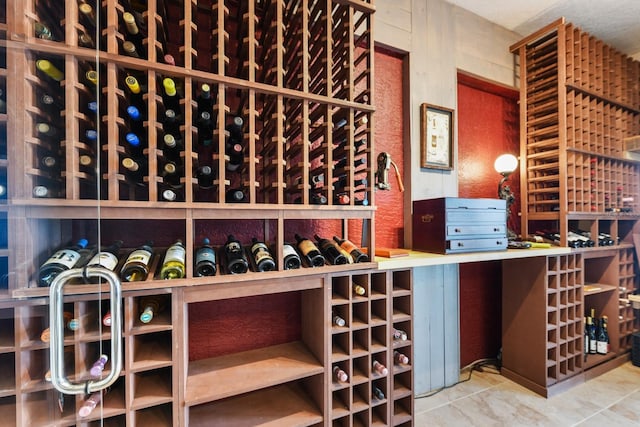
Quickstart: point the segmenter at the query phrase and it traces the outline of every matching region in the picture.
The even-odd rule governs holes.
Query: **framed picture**
[[[426,168],[450,170],[453,168],[453,133],[454,113],[452,109],[432,105],[424,103],[421,106],[421,167]]]

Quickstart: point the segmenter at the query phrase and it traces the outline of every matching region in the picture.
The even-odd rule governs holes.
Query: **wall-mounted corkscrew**
[[[390,167],[393,166],[398,183],[399,188],[402,193],[404,190],[404,186],[397,165],[391,159],[390,153],[383,152],[378,155],[377,161],[378,163],[378,169],[376,173],[376,187],[383,190],[390,190],[391,188],[388,175]]]

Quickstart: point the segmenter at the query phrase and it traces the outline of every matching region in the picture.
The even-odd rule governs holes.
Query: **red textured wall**
[[[507,153],[519,155],[519,129],[517,91],[496,86],[462,74],[458,74],[458,159],[459,197],[497,197],[497,186],[501,177],[493,168],[494,161],[500,154]],[[501,344],[501,261],[460,264],[460,323],[461,367],[478,359],[494,357],[498,354]],[[519,169],[509,182],[512,190],[517,197],[512,209],[510,228],[516,232],[520,230],[517,214],[520,210],[519,191]]]

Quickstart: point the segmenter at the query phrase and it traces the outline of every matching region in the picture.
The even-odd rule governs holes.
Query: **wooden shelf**
[[[190,406],[234,396],[254,390],[272,386],[323,373],[323,367],[310,353],[306,346],[299,341],[285,344],[228,355],[215,358],[189,362],[187,374],[185,397],[185,405]]]
[[[234,427],[267,426],[310,426],[319,424],[323,422],[323,416],[317,407],[302,388],[296,382],[270,387],[210,403],[189,407],[189,425],[194,427],[225,426],[233,425]]]
[[[585,297],[588,296],[601,293],[618,291],[618,287],[611,285],[599,283],[585,283],[583,287]]]

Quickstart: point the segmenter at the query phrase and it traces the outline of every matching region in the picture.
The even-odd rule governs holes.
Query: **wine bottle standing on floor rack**
[[[589,346],[588,353],[591,354],[596,354],[597,352],[597,347],[596,328],[593,322],[593,318],[591,316],[587,316],[587,320],[589,341]]]
[[[334,241],[350,254],[353,259],[354,263],[369,262],[369,258],[367,254],[363,253],[356,245],[347,239],[341,239],[337,236],[333,236]]]
[[[178,240],[166,250],[160,274],[160,278],[164,280],[178,279],[185,277],[185,271],[186,251],[181,240]]]
[[[230,274],[242,274],[248,272],[248,262],[243,248],[240,242],[232,235],[229,234],[226,242],[222,249],[227,270]]]
[[[150,295],[146,296],[140,297],[139,302],[140,314],[139,318],[142,323],[148,323],[159,313],[165,309],[166,305],[166,298],[162,296],[158,295]]]
[[[88,265],[93,266],[100,266],[112,271],[114,271],[117,266],[119,259],[118,257],[120,249],[123,243],[121,240],[117,240],[109,246],[103,249],[94,255],[92,259],[88,263]]]
[[[258,239],[254,237],[252,240],[252,244],[250,249],[256,268],[258,272],[271,271],[275,270],[276,266],[275,261],[269,250],[267,246],[264,242],[258,241]]]
[[[195,276],[199,277],[208,276],[214,276],[217,270],[216,265],[216,256],[215,251],[210,244],[210,240],[204,237],[202,245],[196,252],[195,259],[195,269],[194,267]]]
[[[310,240],[295,233],[295,238],[297,242],[298,250],[299,248],[300,253],[309,267],[320,267],[325,265],[325,258],[315,244]]]
[[[38,285],[41,287],[46,287],[50,286],[56,276],[62,272],[75,267],[83,256],[81,250],[86,248],[88,244],[87,239],[80,239],[75,244],[59,250],[49,257],[42,265],[39,270],[38,278]]]
[[[284,243],[283,248],[283,257],[284,269],[287,270],[293,269],[297,269],[301,268],[302,261],[300,257],[295,249],[292,245],[288,243]]]
[[[121,270],[121,277],[123,281],[130,282],[147,280],[146,279],[149,273],[150,262],[153,254],[153,250],[152,248],[153,242],[149,241],[129,254]]]
[[[318,243],[320,250],[325,258],[330,264],[335,265],[340,265],[347,264],[348,260],[334,244],[331,240],[322,238],[315,233],[314,237]]]
[[[599,322],[599,326],[597,332],[597,339],[596,348],[597,354],[606,355],[609,350],[609,338],[607,328],[607,322],[608,316],[602,316]]]

